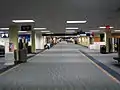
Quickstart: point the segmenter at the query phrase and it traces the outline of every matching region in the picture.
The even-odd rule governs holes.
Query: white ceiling
[[[11,23],[12,19],[33,19],[36,21],[35,26],[36,27],[45,27],[52,31],[53,32],[64,32],[66,27],[78,27],[84,31],[87,31],[93,29],[98,29],[98,27],[104,25],[108,25],[108,24],[115,27],[116,29],[120,29],[120,12],[117,11],[117,10],[120,6],[120,0],[1,0],[0,5],[0,12],[1,10],[0,17],[0,27],[8,27]],[[68,20],[85,20],[89,21],[85,24],[68,24],[64,23]]]

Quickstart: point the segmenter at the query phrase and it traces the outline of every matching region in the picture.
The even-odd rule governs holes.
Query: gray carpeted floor
[[[99,69],[92,63],[84,55],[79,52],[79,48],[80,48],[78,45],[70,44],[71,43],[67,44],[65,42],[61,42],[52,48],[41,53],[30,59],[28,63],[22,64],[20,66],[8,71],[8,72],[0,76],[0,90],[120,90],[120,85],[107,75],[104,73]]]

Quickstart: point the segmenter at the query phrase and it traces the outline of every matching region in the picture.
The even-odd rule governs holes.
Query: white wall
[[[105,45],[105,42],[94,42],[94,44],[89,45],[89,49],[100,50],[100,45]]]
[[[4,45],[5,47],[5,43],[6,41],[9,42],[9,38],[0,38],[0,45]]]

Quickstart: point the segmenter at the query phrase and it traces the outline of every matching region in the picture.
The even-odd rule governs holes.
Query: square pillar
[[[11,27],[10,25],[9,34],[9,41],[13,43],[14,45],[14,49],[18,49],[18,35],[19,27],[16,25],[12,25]]]
[[[40,38],[40,49],[44,49],[44,36],[41,35]]]
[[[115,47],[114,38],[112,38],[112,52],[115,52]]]
[[[35,45],[36,47],[35,43],[35,39],[36,35],[35,37],[35,31],[31,31],[31,40],[32,38],[31,43],[31,47],[32,53],[35,53],[36,52],[36,48]]]
[[[42,36],[42,34],[40,33],[35,35],[36,36],[36,39],[35,42],[37,43],[35,45],[36,45],[36,49],[44,49],[44,45],[48,43],[46,43],[46,36]],[[36,45],[37,44],[37,45]]]
[[[16,50],[16,60],[18,61],[19,56],[18,53],[18,35],[19,27],[16,25],[11,25],[9,28],[9,41],[7,42],[5,42],[5,59],[6,61],[5,65],[13,65],[15,61],[14,54],[14,50]]]
[[[44,45],[47,44],[47,41],[46,38],[47,40],[46,36],[42,36],[44,37]]]
[[[118,38],[118,56],[120,59],[120,38]]]
[[[110,46],[110,42],[111,34],[110,30],[106,30],[105,35],[106,47],[106,52],[110,52],[110,48],[113,48]]]

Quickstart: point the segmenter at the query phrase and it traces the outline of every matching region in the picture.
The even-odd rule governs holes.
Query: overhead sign
[[[108,25],[107,24],[106,29],[110,29],[110,26]]]
[[[32,30],[32,26],[30,25],[22,25],[21,27],[21,31],[31,31]]]

